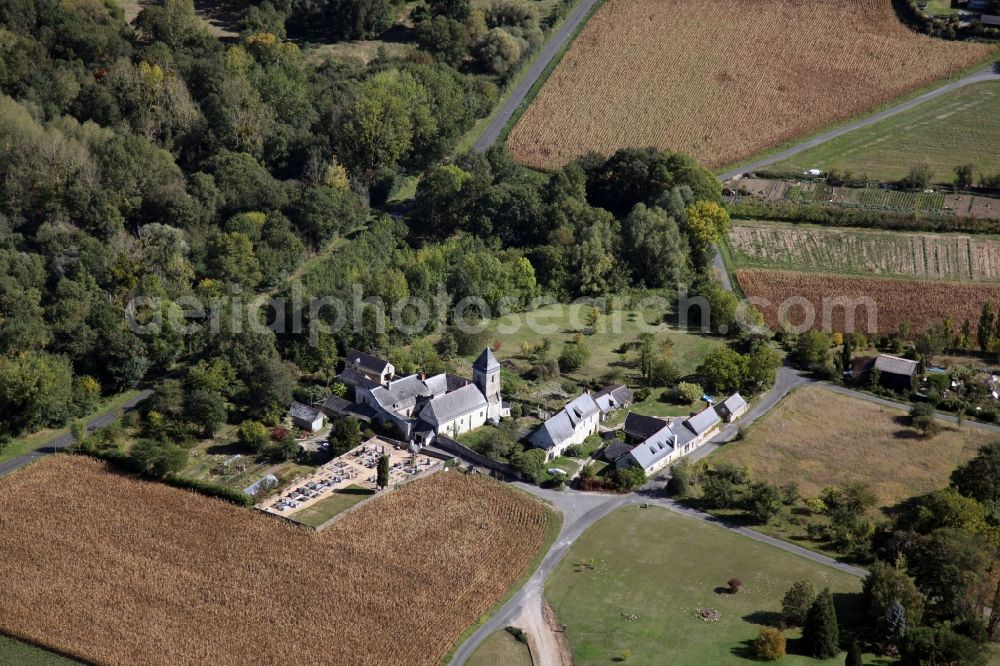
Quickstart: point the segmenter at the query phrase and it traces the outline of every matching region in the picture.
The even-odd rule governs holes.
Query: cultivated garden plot
[[[112,473],[94,459],[53,455],[0,481],[0,575],[5,592],[0,598],[0,631],[94,662],[107,664],[268,663],[438,664],[458,636],[509,589],[545,542],[548,514],[541,502],[486,478],[443,471],[375,499],[318,534],[245,509],[189,492]]]
[[[898,21],[890,0],[838,0],[831,2],[757,2],[686,0],[670,4],[625,0],[609,0],[588,23],[511,133],[508,143],[517,160],[534,167],[554,169],[591,150],[608,154],[619,148],[654,146],[688,153],[707,166],[720,167],[865,111],[989,57],[994,48],[986,44],[947,42],[915,33]]]
[[[927,234],[873,231],[772,223],[740,222],[731,229],[728,241],[732,264],[741,267],[763,267],[840,273],[885,275],[952,280],[1000,280],[1000,240],[991,237],[950,234]]]
[[[853,332],[882,335],[897,332],[902,323],[910,324],[913,333],[919,333],[930,325],[939,325],[948,317],[960,328],[965,319],[976,325],[985,301],[1000,302],[1000,283],[967,283],[924,280],[854,277],[842,275],[758,269],[738,269],[734,275],[746,297],[755,298],[767,324],[773,330],[781,330],[786,323],[810,328],[845,332],[849,311],[854,318]],[[814,316],[805,314],[805,303],[809,304]],[[852,306],[845,308],[838,299],[846,299]],[[874,322],[868,318],[871,312],[875,313]]]

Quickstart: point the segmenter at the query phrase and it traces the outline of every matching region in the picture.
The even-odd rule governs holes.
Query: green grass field
[[[622,346],[635,341],[641,333],[647,332],[656,335],[658,341],[670,340],[671,344],[671,358],[683,373],[692,373],[707,353],[724,345],[723,338],[706,336],[682,330],[669,323],[662,308],[650,307],[641,311],[634,309],[615,309],[600,317],[593,335],[582,335],[582,343],[590,350],[590,358],[586,366],[567,375],[574,380],[600,379],[619,370],[621,375],[616,381],[627,381],[628,375],[636,372],[628,366],[636,353],[622,351]],[[501,318],[493,332],[494,338],[503,344],[497,355],[501,358],[520,357],[522,344],[539,345],[546,339],[550,340],[552,358],[558,357],[564,343],[572,341],[576,332],[585,328],[582,314],[585,304],[545,306],[529,313],[520,313]]]
[[[337,515],[350,508],[373,495],[374,491],[355,485],[351,485],[344,489],[336,491],[333,495],[289,516],[294,520],[312,527],[318,527]]]
[[[528,645],[519,641],[506,630],[500,630],[490,635],[479,647],[467,661],[468,666],[532,666],[533,663]]]
[[[595,524],[571,548],[546,584],[546,596],[567,628],[575,665],[606,664],[621,659],[624,650],[631,652],[627,664],[647,665],[674,664],[728,664],[751,663],[750,645],[762,625],[776,621],[782,596],[794,581],[807,578],[819,589],[828,586],[833,591],[843,632],[853,624],[860,600],[860,579],[713,526],[657,508],[630,507],[616,511]],[[843,654],[826,662],[802,656],[798,630],[787,632],[789,654],[780,661],[785,665],[844,664]],[[696,608],[711,608],[721,612],[721,620],[710,624],[695,615]],[[734,576],[742,579],[744,588],[736,595],[717,592]]]
[[[5,664],[21,666],[73,666],[81,663],[7,636],[0,634],[0,664]]]
[[[1000,132],[1000,82],[983,82],[970,85],[870,126],[852,132],[793,156],[770,167],[770,171],[802,172],[810,168],[846,170],[880,181],[894,181],[904,177],[913,165],[922,162],[930,164],[936,182],[951,182],[955,165],[973,163],[978,171],[989,173],[1000,172],[1000,151],[996,151],[996,138]]]

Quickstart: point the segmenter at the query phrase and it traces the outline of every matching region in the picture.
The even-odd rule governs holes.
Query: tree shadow
[[[898,430],[893,433],[893,437],[897,439],[904,440],[919,440],[924,439],[924,436],[920,433],[916,431],[907,429],[908,430]]]
[[[767,626],[782,629],[784,628],[783,616],[780,612],[772,611],[756,611],[746,615],[742,619],[749,623],[762,626]]]
[[[730,653],[734,656],[743,659],[758,661],[754,644],[755,644],[755,639],[746,639],[730,649]]]
[[[211,445],[205,449],[206,453],[212,455],[234,455],[238,454],[249,455],[249,453],[244,446],[239,443],[234,441],[235,442],[230,442]]]

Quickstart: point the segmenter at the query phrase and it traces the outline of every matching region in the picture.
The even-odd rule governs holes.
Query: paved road
[[[852,122],[745,165],[720,174],[718,179],[726,181],[743,173],[752,172],[853,131],[870,125],[915,107],[930,100],[950,93],[969,84],[991,80],[1000,80],[1000,62],[992,66],[973,73],[876,114]]]
[[[485,153],[499,138],[504,128],[524,102],[527,95],[553,59],[570,39],[574,32],[600,0],[579,0],[572,10],[548,40],[542,46],[538,56],[530,66],[474,145],[474,150]]]
[[[880,405],[905,411],[910,410],[910,404],[880,397],[839,385],[824,382],[815,382],[820,387],[830,391],[846,395]],[[1000,434],[1000,426],[971,419],[963,419],[962,425],[986,431]],[[949,414],[937,413],[935,419],[957,424],[957,417]]]
[[[44,456],[48,455],[68,446],[74,442],[72,434],[66,434],[48,443],[44,446],[22,455],[0,463],[0,477],[10,473]],[[126,402],[120,411],[114,411],[91,421],[87,423],[86,428],[89,431],[106,426],[116,418],[120,412],[131,409],[152,395],[153,390],[144,390],[140,394]]]
[[[641,492],[625,495],[613,495],[589,493],[568,489],[562,491],[548,490],[521,483],[514,483],[517,487],[547,501],[562,513],[564,520],[559,536],[527,583],[486,622],[477,629],[456,651],[451,663],[457,666],[462,666],[488,636],[508,626],[519,617],[527,604],[539,600],[543,594],[545,582],[573,543],[593,524],[616,509],[641,504],[655,505],[685,516],[724,528],[754,540],[852,575],[862,577],[868,575],[865,570],[842,563],[821,554],[731,523],[680,504],[673,500],[662,496],[662,488],[649,485]]]

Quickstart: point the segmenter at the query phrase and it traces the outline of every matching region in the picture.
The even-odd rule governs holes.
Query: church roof
[[[483,372],[489,372],[499,370],[501,366],[492,351],[487,347],[480,355],[473,364],[473,369]]]

